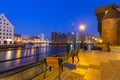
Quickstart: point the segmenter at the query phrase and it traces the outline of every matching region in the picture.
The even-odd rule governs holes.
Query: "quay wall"
[[[42,73],[44,71],[44,66],[45,66],[44,63],[41,64],[41,63],[37,63],[38,64],[31,67],[30,68],[24,67],[23,68],[20,68],[20,71],[17,72],[16,71],[19,70],[18,68],[17,70],[11,71],[9,73],[8,72],[6,74],[0,74],[0,80],[30,80],[39,74]],[[22,71],[21,69],[23,69]]]
[[[2,49],[7,48],[5,49],[10,48],[16,48],[21,47],[25,47],[25,43],[24,45],[14,44],[12,45],[0,45],[1,50]]]

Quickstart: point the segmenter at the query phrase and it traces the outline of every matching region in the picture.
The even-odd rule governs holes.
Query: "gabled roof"
[[[108,11],[103,18],[104,19],[115,18],[119,18],[120,17],[120,13],[116,8],[110,7],[108,10]]]

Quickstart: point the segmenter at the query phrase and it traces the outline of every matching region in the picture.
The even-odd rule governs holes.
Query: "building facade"
[[[54,42],[58,42],[65,43],[67,39],[67,38],[66,34],[58,32],[52,32],[51,35],[51,41]]]
[[[13,26],[5,16],[2,12],[0,15],[0,43],[1,45],[8,44],[13,44],[14,42],[14,27]]]
[[[45,40],[45,35],[44,34],[40,34],[39,37],[42,42],[46,41]]]
[[[110,43],[110,45],[120,45],[120,7],[114,4],[106,6],[96,9],[95,14],[97,16],[98,24],[98,32],[99,32],[101,37],[103,41],[103,43]]]

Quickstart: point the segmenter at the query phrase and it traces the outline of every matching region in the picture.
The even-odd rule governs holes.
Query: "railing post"
[[[67,43],[67,59],[68,61],[68,57],[70,49],[70,45],[71,44]]]
[[[58,56],[58,44],[55,45],[56,51],[56,56]]]
[[[40,61],[39,60],[39,47],[37,45],[36,50],[36,62]]]

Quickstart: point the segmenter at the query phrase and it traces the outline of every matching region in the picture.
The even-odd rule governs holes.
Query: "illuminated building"
[[[2,12],[0,15],[0,42],[1,46],[3,44],[13,44],[14,42],[14,34],[13,36],[14,32],[14,27],[13,26],[5,16]]]
[[[22,42],[22,35],[18,34],[14,34],[14,43],[17,44],[21,44]]]
[[[96,8],[95,15],[97,16],[98,24],[98,32],[99,32],[101,37],[103,41],[103,43],[110,43],[110,45],[120,45],[120,7],[114,4],[110,5],[98,8],[97,10]]]
[[[40,34],[39,37],[41,41],[44,41],[45,39],[45,35],[44,34]]]

